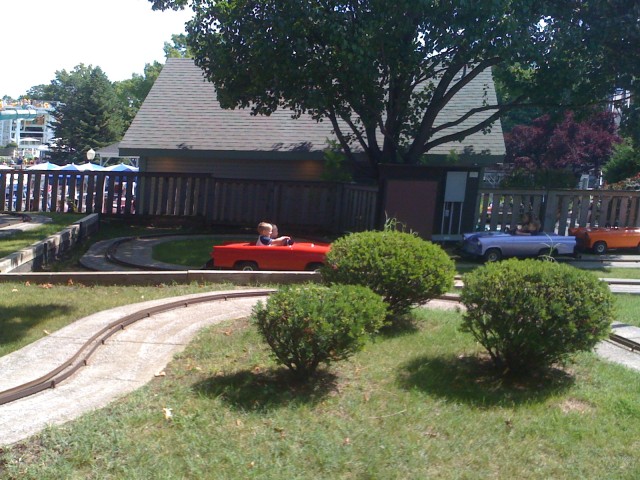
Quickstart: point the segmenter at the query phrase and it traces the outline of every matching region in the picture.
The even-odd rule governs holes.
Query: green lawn
[[[640,268],[603,267],[584,269],[585,270],[593,273],[600,278],[610,278],[633,279],[640,279]],[[458,261],[456,264],[456,271],[460,274],[467,273],[482,266],[483,264],[479,262],[470,262]]]
[[[74,321],[94,313],[119,306],[157,299],[193,293],[198,293],[225,288],[232,289],[231,285],[218,284],[212,285],[192,284],[186,285],[130,286],[108,286],[59,285],[20,283],[0,283],[0,301],[2,316],[0,320],[0,356],[5,355],[37,340],[50,332],[56,331]]]
[[[381,337],[350,360],[336,365],[310,386],[291,385],[274,365],[253,327],[243,320],[206,329],[166,370],[166,375],[123,399],[64,426],[51,428],[34,438],[0,452],[0,477],[14,479],[156,478],[239,479],[488,479],[589,479],[638,478],[640,474],[640,408],[637,401],[640,390],[639,373],[598,359],[594,354],[580,354],[574,365],[529,382],[511,383],[500,381],[487,369],[486,360],[471,337],[459,332],[460,315],[454,312],[420,310],[419,329],[395,336]],[[166,420],[162,409],[171,408],[173,417]]]
[[[175,225],[164,223],[157,225],[141,225],[130,221],[126,219],[112,218],[101,219],[99,231],[72,251],[67,253],[61,260],[52,264],[49,268],[54,271],[73,271],[84,270],[79,265],[79,259],[85,254],[92,244],[104,240],[125,237],[130,237],[150,235],[177,234],[196,234],[211,233],[210,229],[206,229],[202,227],[188,226],[181,225],[177,222]]]

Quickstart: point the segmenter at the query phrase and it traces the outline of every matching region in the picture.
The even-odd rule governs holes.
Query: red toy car
[[[330,244],[324,243],[313,243],[297,242],[291,245],[275,246],[257,246],[254,242],[227,243],[213,247],[211,254],[213,268],[230,269],[249,271],[260,270],[302,270],[313,271],[323,266],[325,261],[325,256],[330,248]]]
[[[591,228],[583,227],[569,228],[569,234],[575,236],[577,247],[583,250],[591,250],[597,254],[604,254],[610,249],[616,249],[620,248],[627,249],[636,249],[640,251],[640,228],[628,227],[621,228],[615,227],[607,227],[601,228],[595,227]]]

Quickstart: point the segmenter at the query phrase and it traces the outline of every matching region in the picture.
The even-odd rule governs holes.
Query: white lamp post
[[[86,153],[86,157],[89,163],[94,160],[96,153],[91,147]]]

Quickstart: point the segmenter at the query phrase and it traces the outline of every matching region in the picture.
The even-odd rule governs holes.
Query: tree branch
[[[336,115],[334,111],[327,113],[328,118],[329,118],[333,128],[335,134],[339,142],[345,153],[351,162],[355,163],[355,158],[353,153],[347,140],[341,130],[337,121]]]
[[[497,120],[498,120],[503,110],[498,110],[486,119],[474,126],[464,130],[438,138],[423,145],[420,153],[424,153],[427,152],[436,146],[453,141],[459,141],[472,134],[476,133],[489,126]]]

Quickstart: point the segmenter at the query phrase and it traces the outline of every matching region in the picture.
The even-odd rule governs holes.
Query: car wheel
[[[607,246],[606,242],[602,241],[597,241],[593,246],[593,250],[595,254],[601,255],[605,254],[607,251]]]
[[[492,248],[488,250],[487,250],[484,255],[483,257],[485,262],[496,262],[501,260],[502,258],[502,254],[500,250],[496,248]]]
[[[214,261],[213,259],[209,259],[205,264],[203,268],[204,269],[211,270],[209,269],[214,269]]]
[[[258,270],[258,266],[256,262],[244,261],[242,262],[238,262],[234,265],[234,269],[236,270],[247,271],[256,271]]]
[[[309,271],[319,271],[324,265],[324,264],[317,262],[313,263],[311,263],[306,266],[306,270]]]

